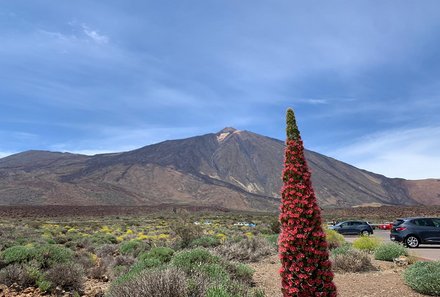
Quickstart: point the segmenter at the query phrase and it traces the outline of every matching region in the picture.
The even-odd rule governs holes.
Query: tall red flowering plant
[[[281,234],[279,240],[279,252],[282,266],[280,270],[282,281],[282,291],[284,297],[331,296],[336,296],[336,288],[333,282],[333,278],[325,234],[322,228],[321,213],[311,183],[311,176],[304,155],[304,148],[292,109],[287,110],[287,135],[283,176],[282,200],[280,211]]]

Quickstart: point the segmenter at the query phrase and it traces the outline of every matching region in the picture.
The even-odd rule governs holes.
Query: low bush
[[[130,255],[134,257],[137,257],[140,253],[145,251],[149,249],[149,245],[145,242],[138,240],[132,240],[121,243],[119,249],[121,254],[126,255]]]
[[[225,268],[221,265],[216,263],[209,263],[205,264],[197,265],[194,270],[199,272],[204,276],[208,278],[212,281],[216,281],[225,282],[229,280],[229,274]]]
[[[206,297],[206,291],[207,289],[210,285],[210,280],[200,273],[192,273],[189,277],[187,274],[188,279],[187,284],[188,292],[188,296],[193,297]]]
[[[350,250],[352,249],[352,245],[350,243],[346,243],[341,246],[333,249],[330,251],[332,256],[341,255],[341,254],[345,254]]]
[[[250,238],[246,238],[238,242],[226,242],[225,244],[218,246],[215,250],[216,253],[220,255],[224,258],[231,261],[246,262],[255,262],[266,256],[274,253],[275,249],[273,245],[268,242],[265,238],[257,237]]]
[[[55,264],[66,263],[72,261],[74,256],[74,252],[70,249],[60,245],[46,244],[39,246],[35,247],[34,252],[33,259],[39,263],[42,268],[48,268],[54,266]]]
[[[205,264],[212,264],[220,262],[220,258],[211,254],[208,250],[199,248],[191,250],[182,251],[174,255],[174,256],[171,262],[174,266],[188,273],[192,271],[197,270],[198,266]]]
[[[229,273],[231,277],[232,278],[238,281],[249,284],[252,282],[252,278],[254,273],[253,269],[247,265],[240,263],[226,263],[224,264]]]
[[[77,264],[69,263],[56,263],[52,268],[47,271],[45,276],[45,280],[51,283],[51,288],[61,287],[63,289],[67,291],[81,291],[83,287],[84,277],[84,272],[81,266]]]
[[[110,256],[115,255],[119,253],[119,246],[115,244],[104,244],[102,245],[96,249],[96,255],[101,258],[103,258],[107,256]]]
[[[173,249],[166,247],[154,247],[156,248],[152,248],[148,253],[143,253],[139,256],[139,260],[144,261],[142,260],[151,259],[156,259],[160,261],[161,263],[165,263],[169,262],[172,258],[172,257],[175,252]]]
[[[111,268],[114,262],[112,256],[104,256],[106,257],[99,258],[95,266],[90,268],[87,275],[94,279],[103,280],[105,280],[110,274]]]
[[[83,250],[82,250],[80,251],[75,252],[74,257],[74,262],[80,264],[83,268],[88,270],[94,267],[98,260],[96,256],[97,255],[91,254]]]
[[[21,288],[25,288],[29,286],[34,284],[35,281],[27,270],[23,265],[19,264],[12,264],[0,270],[0,284],[4,284],[8,286],[10,286],[15,283],[19,285]]]
[[[234,281],[227,282],[219,283],[214,283],[206,290],[206,294],[203,296],[220,297],[264,297],[264,293],[260,290],[256,289],[252,289],[242,283]]]
[[[116,237],[110,234],[102,233],[99,232],[94,234],[90,237],[91,242],[97,246],[105,244],[117,244],[118,242]]]
[[[34,250],[32,247],[24,246],[13,246],[4,250],[1,254],[1,258],[6,264],[15,263],[21,263],[30,261],[34,256]]]
[[[380,244],[381,243],[379,239],[373,236],[362,236],[358,238],[352,243],[353,248],[371,253],[375,251]]]
[[[124,269],[121,265],[116,267],[120,267],[115,271],[113,268],[113,274],[117,279],[113,282],[116,284],[121,284],[131,280],[135,278],[144,271],[165,266],[163,262],[156,258],[147,258],[138,261],[134,265],[127,269]],[[119,273],[117,270],[120,270]]]
[[[116,257],[115,256],[112,266],[129,266],[133,265],[136,261],[133,257],[120,255]]]
[[[7,249],[2,252],[1,257],[6,263],[25,263],[30,261],[34,261],[38,263],[41,268],[48,268],[57,263],[64,263],[68,262],[72,260],[74,255],[73,251],[60,245],[52,244],[43,244],[45,245],[29,246],[14,246]]]
[[[182,248],[185,248],[189,246],[191,242],[202,236],[203,232],[202,228],[200,226],[196,225],[189,221],[183,220],[179,220],[176,222],[172,223],[170,227],[172,232],[178,237],[179,237],[181,241],[180,242]]]
[[[396,243],[384,243],[379,246],[376,250],[374,256],[376,260],[389,261],[393,261],[393,259],[397,258],[400,256],[407,256],[408,252],[406,248]]]
[[[269,224],[269,227],[272,233],[275,234],[279,234],[281,229],[281,225],[279,220],[278,217],[274,217],[276,218],[272,218]]]
[[[231,296],[226,288],[220,285],[221,286],[217,286],[209,288],[206,293],[206,297],[231,297]]]
[[[439,260],[434,262],[418,262],[410,266],[405,270],[404,275],[404,280],[407,285],[417,292],[428,295],[440,296],[440,264]]]
[[[332,262],[332,267],[335,272],[365,272],[369,271],[378,270],[372,265],[370,256],[366,252],[352,249],[350,249],[343,254],[339,254],[335,255],[331,258]]]
[[[275,247],[277,248],[278,246],[278,242],[279,234],[273,234],[265,236],[266,240]]]
[[[325,229],[326,239],[328,246],[329,249],[332,249],[337,248],[343,245],[344,245],[345,241],[344,237],[340,234],[337,231],[326,228]]]
[[[107,295],[109,297],[147,297],[151,296],[184,297],[188,296],[187,278],[184,272],[175,268],[168,268],[163,270],[147,270],[143,271],[134,277],[122,283],[112,284]]]
[[[212,236],[204,236],[191,241],[191,242],[189,246],[192,247],[206,247],[204,248],[214,247],[220,245],[221,241],[217,238]]]

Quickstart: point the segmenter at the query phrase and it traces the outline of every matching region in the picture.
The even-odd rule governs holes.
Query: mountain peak
[[[231,134],[239,132],[240,131],[236,129],[231,127],[226,127],[220,131],[215,135],[217,135],[217,139],[220,143],[221,142],[227,138]]]
[[[226,127],[224,128],[216,134],[228,133],[232,133],[238,130],[232,127]]]

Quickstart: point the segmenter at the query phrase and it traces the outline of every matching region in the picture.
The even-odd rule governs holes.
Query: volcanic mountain
[[[214,206],[237,210],[276,210],[280,201],[281,177],[284,145],[282,141],[253,133],[232,128],[225,128],[219,132],[183,139],[166,141],[126,152],[89,156],[67,153],[40,151],[29,151],[13,155],[0,159],[0,205],[112,205],[131,206],[158,205],[162,204]],[[402,179],[392,179],[360,169],[312,151],[306,151],[306,157],[312,173],[313,185],[321,207],[345,207],[369,205],[393,205],[440,204],[440,180],[409,181]]]

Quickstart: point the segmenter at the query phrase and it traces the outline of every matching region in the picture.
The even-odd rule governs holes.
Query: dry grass
[[[155,270],[157,271],[146,270],[142,272],[135,277],[127,281],[120,284],[116,284],[111,287],[108,294],[108,297],[155,297],[159,296],[176,297],[183,297],[188,296],[187,279],[184,272],[174,268],[170,268],[163,270]]]
[[[258,237],[253,237],[244,239],[238,242],[227,242],[220,246],[215,249],[215,253],[226,259],[230,261],[247,262],[255,262],[266,256],[270,255],[276,252],[274,246],[269,243],[266,239]]]
[[[363,272],[374,271],[378,269],[373,266],[370,256],[366,252],[350,249],[346,253],[335,255],[332,259],[332,267],[334,271],[342,273],[347,272]]]

